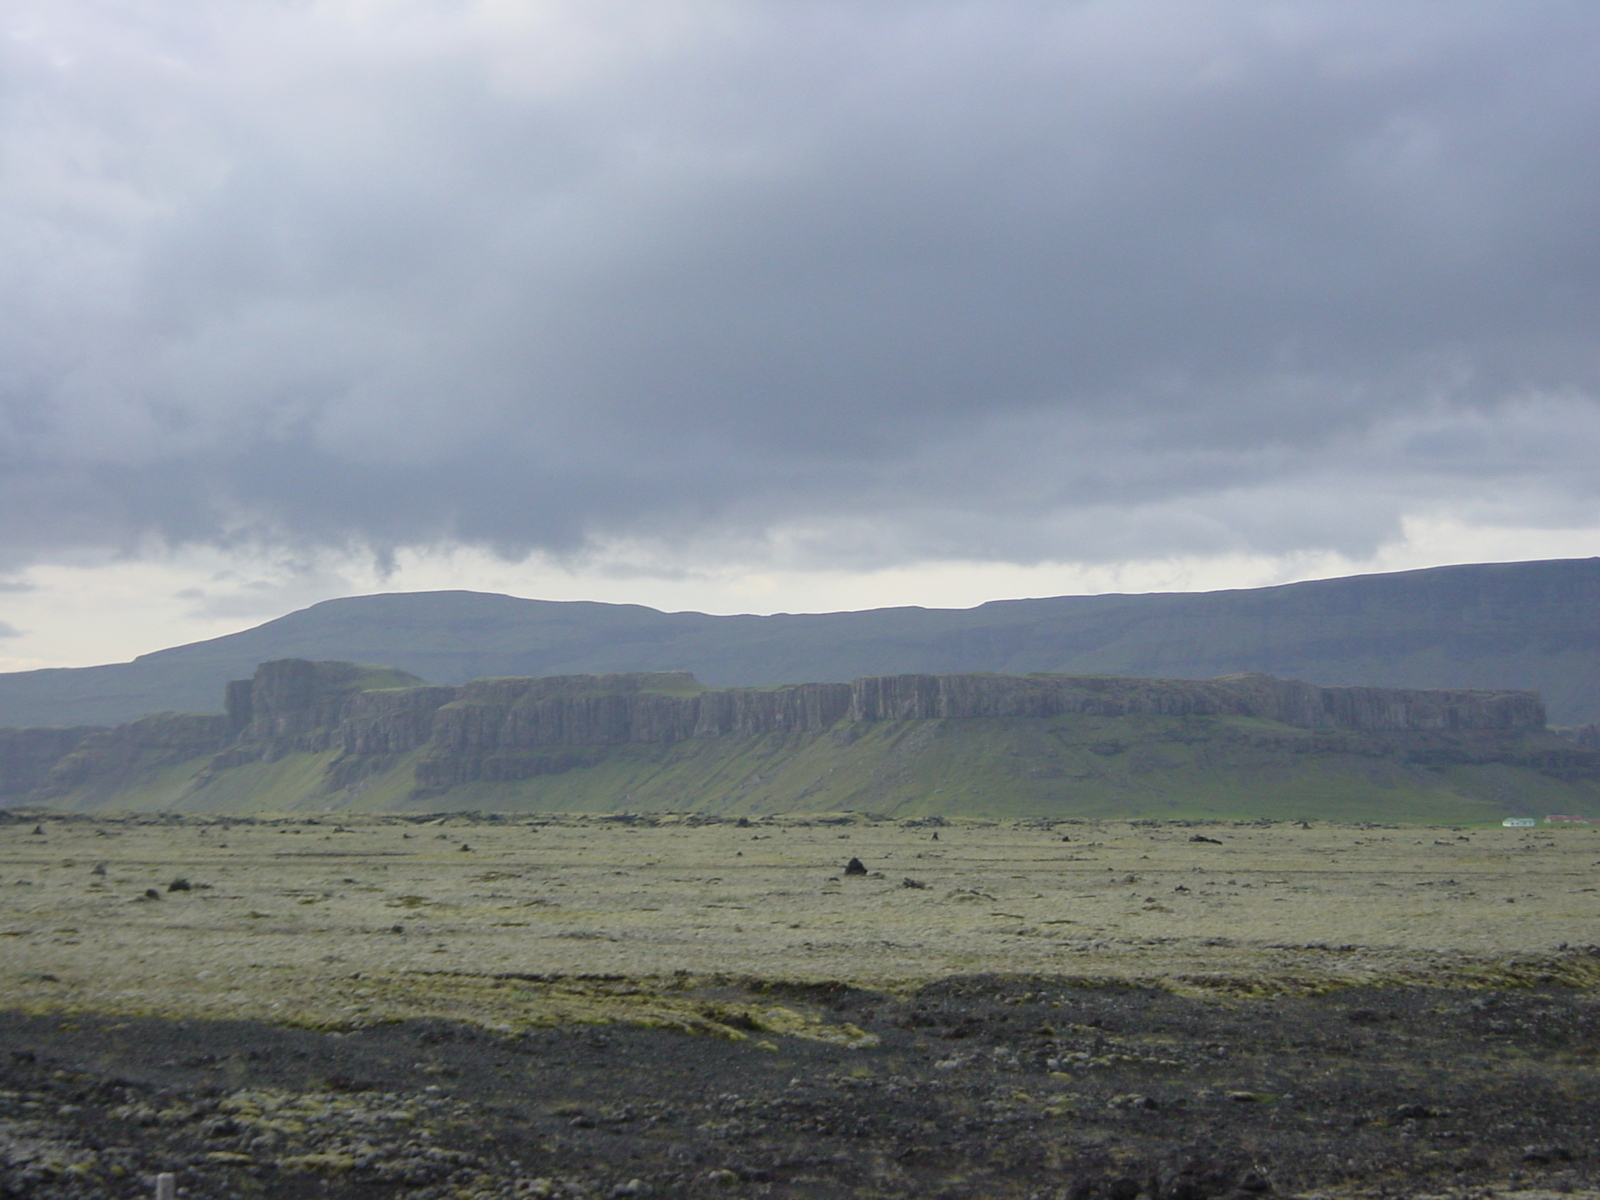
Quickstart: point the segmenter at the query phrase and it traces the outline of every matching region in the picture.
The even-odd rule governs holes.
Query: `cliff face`
[[[510,748],[670,743],[690,737],[822,731],[840,722],[1054,717],[1064,715],[1223,715],[1257,717],[1309,729],[1345,729],[1370,732],[1543,729],[1546,715],[1536,694],[1525,692],[1435,692],[1364,688],[1323,688],[1256,675],[1205,681],[1138,680],[1106,677],[895,676],[864,678],[849,684],[809,684],[767,689],[688,690],[677,682],[688,677],[635,675],[616,677],[589,676],[477,681],[458,689],[412,689],[407,693],[368,693],[358,702],[365,706],[412,706],[419,715],[408,720],[397,748],[413,749],[429,742],[441,755]],[[359,753],[366,733],[345,734],[346,748]],[[434,712],[431,729],[419,714],[426,708]],[[361,708],[346,710],[346,727],[354,718]]]
[[[769,689],[704,689],[685,673],[486,680],[466,684],[435,719],[431,739],[443,751],[538,746],[617,745],[631,743],[672,743],[689,737],[822,730],[849,715],[853,687],[845,684],[807,684]]]
[[[1439,731],[1541,730],[1546,716],[1537,695],[1524,692],[1433,692],[1359,688],[1323,688],[1256,675],[1205,681],[1134,680],[1105,677],[896,676],[859,679],[850,684],[810,684],[768,689],[700,689],[683,675],[634,675],[610,677],[584,676],[476,681],[456,691],[440,688],[367,694],[346,711],[344,745],[348,754],[427,750],[416,774],[419,787],[436,791],[472,781],[517,779],[567,770],[595,759],[575,751],[632,744],[668,745],[688,739],[729,735],[817,733],[842,723],[995,718],[1045,718],[1076,714],[1104,717],[1135,715],[1256,717],[1308,729],[1341,729],[1371,733]],[[375,726],[386,732],[374,741]]]
[[[358,692],[345,702],[338,730],[340,748],[346,756],[399,755],[420,747],[431,738],[438,709],[454,700],[459,689],[450,687],[419,686]]]
[[[988,717],[1049,717],[1075,713],[1090,715],[1226,715],[1264,718],[1303,728],[1388,732],[1440,730],[1539,729],[1545,725],[1544,706],[1535,692],[1435,691],[1370,688],[1326,688],[1256,674],[1197,681],[1086,677],[1032,676],[1025,677],[905,675],[862,679],[851,685],[850,720],[954,719]]]
[[[222,750],[228,744],[232,732],[225,716],[185,714],[156,714],[122,726],[89,732],[75,747],[53,765],[32,798],[45,801],[86,786],[108,795],[129,783],[135,776]]]
[[[90,735],[103,732],[103,727],[89,727],[69,728],[0,729],[0,802],[25,796],[43,786],[52,769]]]
[[[322,783],[328,795],[395,769],[402,756],[414,755],[413,786],[422,794],[485,781],[518,781],[599,764],[619,746],[660,746],[727,737],[814,735],[836,729],[854,738],[885,722],[959,722],[983,719],[1036,720],[1066,716],[1252,717],[1304,729],[1364,735],[1513,734],[1542,732],[1546,718],[1539,698],[1531,692],[1326,688],[1254,674],[1196,681],[1084,676],[899,675],[771,688],[709,689],[684,672],[484,679],[458,687],[434,687],[388,669],[290,659],[261,664],[252,678],[227,685],[225,717],[159,715],[107,730],[0,730],[0,781],[10,780],[11,795],[45,800],[77,789],[114,790],[139,773],[210,755],[194,786],[199,790],[220,772],[297,753],[333,753]],[[1570,751],[1588,761],[1600,756],[1587,749]]]
[[[313,662],[301,659],[285,659],[260,664],[251,680],[230,681],[225,690],[226,727],[234,734],[234,743],[219,768],[296,751],[319,752],[336,745],[349,701],[371,688],[405,688],[423,683],[414,676],[393,669],[340,662]]]

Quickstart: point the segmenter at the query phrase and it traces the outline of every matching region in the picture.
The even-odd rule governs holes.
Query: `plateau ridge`
[[[10,801],[75,808],[152,807],[208,810],[478,808],[504,810],[868,811],[907,814],[1047,814],[1295,811],[1313,817],[1327,807],[1449,809],[1483,818],[1541,803],[1579,812],[1600,802],[1600,752],[1548,731],[1541,699],[1527,691],[1325,687],[1253,674],[1197,681],[1096,676],[899,675],[763,688],[710,688],[685,672],[480,679],[459,686],[433,685],[390,669],[288,658],[261,664],[251,678],[228,683],[223,715],[157,714],[114,728],[0,730],[0,777]]]

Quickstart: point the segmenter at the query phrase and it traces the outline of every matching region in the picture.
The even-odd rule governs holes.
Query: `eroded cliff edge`
[[[1222,778],[1282,776],[1280,791],[1315,758],[1318,771],[1340,755],[1441,770],[1465,763],[1541,773],[1549,779],[1600,786],[1600,751],[1550,736],[1539,696],[1525,691],[1439,691],[1317,686],[1255,674],[1196,681],[1087,676],[900,675],[766,688],[709,689],[686,673],[486,679],[455,687],[434,686],[387,668],[287,659],[261,664],[252,678],[227,685],[223,716],[160,714],[109,729],[0,731],[0,778],[7,803],[70,801],[76,807],[202,802],[236,807],[284,802],[285,772],[296,770],[294,803],[348,804],[380,783],[389,803],[457,795],[491,806],[523,781],[583,774],[601,807],[641,796],[669,796],[682,807],[737,803],[751,791],[740,775],[757,778],[798,761],[810,778],[785,793],[794,804],[944,792],[928,774],[962,775],[966,760],[1004,760],[968,792],[1006,790],[1005,778],[1025,779],[1037,801],[1110,787],[1108,762],[1120,755],[1121,789],[1171,790],[1176,768]],[[651,790],[648,777],[679,768],[678,782]],[[839,772],[860,776],[853,792],[836,785]]]

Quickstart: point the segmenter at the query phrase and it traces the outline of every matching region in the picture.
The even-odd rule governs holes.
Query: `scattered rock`
[[[147,888],[144,892],[142,898],[146,900],[157,900],[161,899],[160,893],[154,888]]]
[[[902,881],[902,888],[921,889],[925,889],[927,885],[923,881],[909,877],[905,877]]]
[[[1143,1188],[1139,1181],[1129,1177],[1119,1177],[1108,1181],[1088,1194],[1102,1196],[1107,1200],[1136,1200]]]
[[[472,847],[468,844],[463,842],[459,848],[461,852],[472,852]]]
[[[1408,1103],[1396,1107],[1393,1114],[1396,1119],[1404,1120],[1415,1119],[1425,1119],[1434,1117],[1438,1115],[1435,1110],[1425,1105],[1414,1103]]]
[[[1195,834],[1188,839],[1192,843],[1199,843],[1219,845],[1223,843],[1218,839],[1211,838],[1200,834]]]
[[[1548,1165],[1555,1162],[1568,1162],[1572,1161],[1573,1156],[1570,1150],[1564,1147],[1527,1147],[1521,1157],[1521,1162],[1533,1165]]]
[[[107,863],[100,862],[95,864],[90,873],[93,875],[104,877],[107,873]]]
[[[44,836],[44,831],[41,825],[36,825],[32,831],[30,836]]]
[[[172,880],[167,886],[168,893],[177,892],[186,892],[192,890],[192,884],[185,878],[179,877]]]
[[[851,857],[844,869],[844,874],[850,876],[865,876],[869,873],[866,867],[858,857]]]
[[[1141,1043],[1148,1030],[1163,1044],[1174,1029],[1198,1052],[1215,1036],[1240,1036],[1237,1013],[1207,1002],[1119,989],[1058,989],[1043,979],[1017,985],[1001,978],[933,982],[908,996],[870,995],[839,986],[800,994],[865,1023],[889,1021],[924,1046],[884,1070],[855,1056],[786,1046],[781,1065],[763,1042],[692,1039],[618,1027],[609,1045],[581,1027],[500,1033],[439,1021],[374,1025],[358,1034],[149,1021],[132,1034],[83,1018],[5,1016],[0,1041],[37,1048],[0,1054],[0,1194],[86,1200],[150,1193],[148,1173],[163,1165],[185,1173],[186,1194],[459,1197],[481,1200],[581,1200],[758,1194],[751,1184],[845,1196],[880,1163],[897,1162],[914,1172],[945,1171],[951,1162],[1002,1184],[980,1194],[1109,1200],[1255,1200],[1271,1195],[1332,1195],[1346,1172],[1381,1166],[1405,1196],[1526,1192],[1545,1177],[1552,1195],[1587,1169],[1597,1126],[1586,1065],[1550,1062],[1553,1080],[1481,1070],[1499,1059],[1501,1044],[1477,1047],[1473,1012],[1526,1017],[1529,1048],[1588,1023],[1583,999],[1488,995],[1445,1008],[1405,991],[1368,998],[1404,1036],[1364,1047],[1374,1073],[1423,1052],[1438,1063],[1427,1090],[1434,1117],[1472,1116],[1472,1146],[1401,1123],[1419,1113],[1389,1101],[1374,1122],[1369,1089],[1318,1087],[1322,1065],[1302,1048],[1337,1030],[1348,1000],[1308,998],[1302,1006],[1262,1006],[1250,1021],[1254,1060],[1246,1076],[1190,1057],[1157,1066]],[[447,1088],[416,1086],[410,1045],[447,1042],[458,1071]],[[1071,1045],[1094,1045],[1096,1075],[1065,1094],[1041,1075],[1062,1070]],[[1527,1111],[1561,1113],[1563,1144],[1528,1143]],[[569,1098],[567,1064],[586,1064],[582,1102]],[[1267,1131],[1260,1126],[1293,1093],[1297,1112]],[[94,1151],[111,1175],[67,1174]],[[1279,1093],[1233,1092],[1234,1109],[1220,1088],[1250,1080]],[[1031,1006],[1061,1003],[1061,1019],[1043,1027]],[[499,1080],[516,1078],[524,1099],[508,1107]],[[934,1048],[957,1034],[967,1052],[941,1057]],[[116,1077],[94,1065],[114,1046]],[[546,1077],[523,1084],[531,1053]],[[1054,1156],[1069,1136],[1080,1149],[1072,1158]],[[1458,1043],[1468,1060],[1457,1074],[1450,1053]],[[101,1149],[102,1127],[114,1131],[117,1145]],[[1147,1081],[1162,1097],[1125,1089]],[[1345,1129],[1363,1130],[1351,1145],[1340,1144]]]
[[[1130,1093],[1113,1097],[1107,1103],[1107,1107],[1113,1109],[1154,1111],[1160,1108],[1159,1102],[1149,1095],[1137,1093]]]
[[[991,894],[972,889],[966,889],[956,888],[947,893],[947,898],[959,902],[972,902],[982,900],[992,900],[996,898]]]

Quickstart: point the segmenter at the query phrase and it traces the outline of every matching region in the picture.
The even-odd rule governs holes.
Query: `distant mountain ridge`
[[[1084,596],[998,601],[963,610],[892,608],[823,614],[715,616],[591,602],[552,602],[462,591],[385,594],[329,600],[236,634],[155,652],[125,664],[0,674],[0,727],[118,724],[153,711],[215,712],[222,686],[268,660],[290,658],[387,663],[436,684],[456,685],[481,677],[688,671],[712,687],[757,686],[913,673],[1097,674],[1194,679],[1255,672],[1326,686],[1521,689],[1540,691],[1554,725],[1600,721],[1600,558],[1456,566],[1219,592]]]

